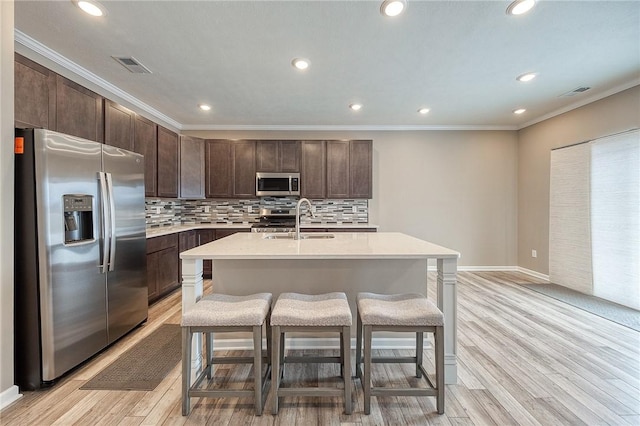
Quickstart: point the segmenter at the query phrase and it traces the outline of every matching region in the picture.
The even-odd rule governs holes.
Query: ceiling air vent
[[[118,62],[128,70],[133,73],[144,74],[151,74],[151,71],[139,62],[139,61],[132,57],[124,57],[112,56],[112,58]]]
[[[560,95],[560,97],[570,97],[587,91],[590,90],[590,87],[582,86]]]

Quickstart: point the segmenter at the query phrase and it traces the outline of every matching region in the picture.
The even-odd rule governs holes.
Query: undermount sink
[[[299,239],[330,239],[335,238],[335,234],[323,233],[309,233],[307,234],[301,234]],[[291,233],[269,233],[264,236],[263,239],[287,239],[294,240],[295,235]]]

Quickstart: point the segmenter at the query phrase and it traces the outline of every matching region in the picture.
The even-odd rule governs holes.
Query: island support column
[[[203,295],[203,259],[182,259],[182,315],[197,302]],[[192,350],[192,357],[191,364],[192,368],[191,379],[194,380],[197,373],[201,370],[202,366],[201,359],[202,355],[201,351],[202,341],[200,333],[195,333],[193,337]]]
[[[444,332],[445,358],[445,384],[457,384],[457,378],[457,307],[456,284],[457,262],[457,258],[439,258],[437,261],[437,285],[438,305],[439,309],[443,312],[445,321]]]

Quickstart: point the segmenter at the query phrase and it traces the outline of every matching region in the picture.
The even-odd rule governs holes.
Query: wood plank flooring
[[[640,333],[527,289],[519,284],[537,282],[533,277],[513,272],[461,272],[458,276],[458,353],[459,377],[457,385],[447,385],[445,415],[436,415],[434,398],[396,397],[372,398],[372,413],[368,416],[363,414],[363,396],[359,381],[354,380],[354,413],[344,416],[342,399],[302,397],[282,399],[278,416],[270,415],[270,397],[264,416],[253,416],[253,405],[249,399],[192,399],[192,412],[187,418],[181,415],[181,381],[179,364],[153,392],[80,390],[82,385],[130,347],[164,323],[180,323],[180,291],[176,292],[150,307],[148,322],[112,347],[67,376],[51,389],[24,393],[24,397],[0,412],[0,425],[293,425],[381,424],[435,425],[640,425]],[[332,365],[296,365],[287,368],[287,383],[337,383],[338,368]],[[375,364],[374,376],[396,386],[416,382],[410,365],[391,365]],[[216,384],[250,388],[252,383],[242,383],[251,373],[250,366],[221,366],[217,369]],[[429,297],[435,300],[435,276],[430,274]],[[433,371],[431,350],[425,352],[426,369]],[[408,354],[406,350],[383,351]]]

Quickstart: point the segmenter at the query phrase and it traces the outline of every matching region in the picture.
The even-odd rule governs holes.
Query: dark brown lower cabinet
[[[147,274],[148,298],[150,303],[177,288],[180,286],[179,263],[179,243],[178,234],[172,234],[147,239]]]
[[[202,229],[197,231],[198,235],[198,245],[202,245],[210,242],[215,240],[215,229]],[[203,277],[207,278],[211,278],[212,272],[212,260],[203,260]]]

